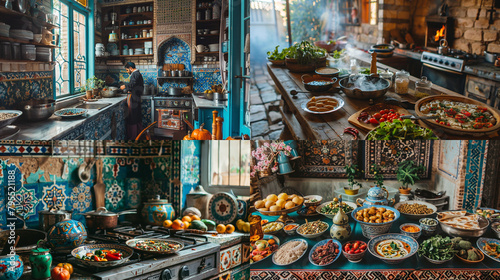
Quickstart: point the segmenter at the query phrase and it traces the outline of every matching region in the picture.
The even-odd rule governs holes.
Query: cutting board
[[[348,122],[354,125],[359,128],[369,131],[377,127],[378,126],[376,126],[372,124],[367,124],[363,122],[358,121],[357,119],[359,115],[363,112],[367,112],[370,116],[377,112],[384,109],[393,109],[399,113],[402,114],[406,115],[410,115],[410,113],[405,109],[401,107],[395,105],[380,103],[372,106],[367,107],[355,113],[348,118]]]

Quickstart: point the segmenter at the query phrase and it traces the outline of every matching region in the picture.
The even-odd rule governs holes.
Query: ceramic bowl
[[[321,92],[330,90],[334,85],[337,81],[337,77],[327,77],[319,75],[312,75],[306,74],[301,77],[301,78],[305,89],[309,91],[316,92]]]
[[[402,224],[400,227],[401,234],[411,237],[417,240],[421,235],[422,231],[421,225],[420,227],[419,225],[412,223],[404,223],[406,224]],[[406,226],[414,226],[418,228],[420,230],[417,232],[408,232],[403,229]]]
[[[286,264],[281,264],[277,263],[276,258],[276,254],[273,254],[272,260],[274,264],[280,266],[284,266],[291,265],[300,260],[306,253],[308,248],[308,244],[306,240],[302,239],[295,239],[291,240],[282,244],[278,250],[279,251],[283,246],[290,242],[295,241],[299,241],[306,245],[306,248],[302,254],[296,260],[291,262],[292,263]]]
[[[336,255],[332,260],[327,263],[323,264],[320,265],[313,261],[312,256],[315,250],[320,246],[322,246],[328,243],[329,242],[333,242],[335,247],[340,251],[342,248],[342,244],[338,241],[334,239],[327,239],[320,241],[315,244],[310,251],[309,256],[309,260],[313,265],[320,266],[326,266],[331,264],[337,260],[340,256],[341,255],[340,252],[336,254]]]
[[[251,251],[252,256],[251,257],[251,263],[255,263],[263,260],[270,257],[275,252],[277,251],[280,244],[280,241],[278,237],[271,235],[264,235],[264,237],[263,239],[268,241],[272,239],[273,239],[276,245],[275,247],[270,254],[261,259],[257,259],[255,255],[252,254],[254,250],[258,250],[255,248]],[[270,245],[273,246],[275,245]],[[259,256],[258,258],[260,258]]]
[[[495,209],[491,208],[486,208],[482,207],[477,209],[476,208],[476,213],[483,211],[486,211],[484,210],[494,213],[490,216],[485,217],[491,222],[500,221],[500,210]]]
[[[321,209],[331,203],[332,201],[321,204],[316,209],[316,210],[318,213],[323,215],[330,219],[334,219],[332,218],[337,214],[326,214],[321,212]],[[344,213],[347,215],[348,215],[358,207],[356,204],[356,203],[345,201],[342,202],[352,207],[354,209]]]
[[[299,224],[295,223],[289,223],[285,225],[285,227],[291,225],[295,225],[296,227],[290,230],[288,230],[284,229],[285,233],[288,235],[292,236],[296,234],[297,233],[297,229],[299,226]]]
[[[389,222],[381,223],[369,223],[362,221],[356,220],[356,213],[366,208],[371,208],[371,206],[365,206],[354,209],[351,214],[353,219],[358,222],[361,226],[362,230],[364,236],[370,239],[376,236],[381,234],[388,233],[392,225],[395,221],[399,219],[400,215],[399,211],[392,207],[387,206],[383,205],[376,205],[377,208],[383,207],[387,210],[393,211],[395,216],[393,220]]]
[[[465,259],[465,258],[460,257],[460,256],[457,252],[456,256],[458,259],[466,263],[470,264],[479,263],[483,261],[485,257],[482,251],[478,249],[473,247],[474,248],[477,255],[478,255],[479,259],[475,261]]]
[[[329,43],[325,41],[316,41],[315,40],[314,45],[320,48],[325,49],[328,53],[333,52],[336,48],[336,44],[335,42]]]
[[[323,198],[321,196],[317,195],[308,195],[303,197],[304,199],[304,206],[309,207],[316,206],[320,204],[321,204]],[[311,200],[317,200],[314,202],[307,202]]]
[[[6,255],[4,256],[0,256],[0,267],[4,267],[6,269],[4,270],[0,270],[0,280],[15,280],[19,279],[22,275],[24,270],[24,266],[22,261],[19,256],[19,255],[16,254],[11,256]]]
[[[321,232],[312,234],[304,234],[300,233],[300,229],[303,227],[305,227],[306,223],[305,223],[301,225],[297,228],[297,234],[298,234],[305,238],[312,239],[319,237],[327,231],[328,231],[329,227],[329,225],[325,222],[321,222],[327,225],[326,229]]]
[[[425,205],[428,208],[432,210],[432,213],[426,214],[412,214],[404,213],[400,211],[401,215],[409,219],[416,220],[423,218],[428,217],[436,213],[438,208],[434,205],[430,203],[422,201],[418,201],[410,200],[412,201],[408,201],[400,202],[394,205],[394,208],[398,209],[402,206],[406,204],[410,205],[415,204]]]
[[[70,251],[79,246],[83,244],[87,237],[87,232],[84,226],[81,222],[74,220],[65,220],[56,224],[49,229],[47,237],[47,243],[51,249],[58,251]]]
[[[443,260],[435,260],[431,259],[425,255],[422,255],[426,260],[434,264],[442,264],[447,262],[453,259],[453,257],[449,259]]]
[[[273,60],[269,59],[267,60],[273,64],[273,65],[280,66],[284,66],[285,64],[285,60]]]
[[[111,267],[122,264],[122,263],[127,262],[129,258],[133,255],[134,251],[133,249],[126,246],[115,244],[93,244],[91,245],[86,245],[78,247],[71,251],[71,255],[75,258],[75,262],[86,266],[101,267]],[[118,260],[102,262],[86,260],[80,258],[88,253],[92,253],[97,250],[113,250],[113,249],[122,254],[122,259]]]
[[[383,234],[375,237],[371,239],[368,243],[367,247],[372,255],[386,263],[391,264],[395,264],[400,263],[407,259],[411,257],[418,251],[419,245],[417,241],[414,238],[400,234],[389,233],[387,234]],[[382,256],[377,253],[375,248],[379,242],[387,240],[392,240],[392,239],[401,241],[406,243],[411,247],[410,252],[406,256],[399,258],[387,258]]]
[[[345,251],[344,249],[347,244],[352,244],[356,242],[358,240],[355,240],[347,242],[343,245],[342,252],[343,254],[349,262],[355,263],[360,262],[363,258],[367,250],[367,249],[365,246],[365,248],[362,252],[355,254],[351,254]],[[362,241],[359,241],[361,245],[359,246],[361,246],[364,244],[366,246],[368,245],[364,242]]]
[[[281,226],[281,228],[279,230],[264,232],[264,234],[271,235],[276,235],[282,233],[284,230],[284,226],[286,225],[282,222],[276,221],[272,221],[274,222],[269,222],[265,224],[280,224]]]
[[[498,246],[500,246],[500,240],[489,238],[484,238],[482,237],[477,240],[476,244],[479,249],[484,255],[497,262],[500,262],[500,258],[496,258],[493,256],[489,255],[487,251],[483,248],[486,244],[487,243],[494,243]]]
[[[434,234],[436,231],[439,224],[439,223],[436,219],[430,218],[423,218],[419,220],[420,226],[422,228],[422,232],[425,236],[429,236]],[[430,220],[434,221],[435,225],[428,225],[423,223],[424,220]]]

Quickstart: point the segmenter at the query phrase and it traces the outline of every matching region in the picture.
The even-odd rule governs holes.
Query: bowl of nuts
[[[404,216],[409,219],[418,220],[422,218],[429,217],[437,212],[437,207],[430,203],[422,201],[416,201],[412,200],[410,201],[406,201],[397,203],[394,207]]]
[[[360,223],[362,230],[363,235],[369,239],[381,234],[388,233],[392,225],[400,216],[400,212],[395,208],[383,205],[377,205],[377,207],[373,206],[365,206],[358,208],[353,211],[351,215],[356,221]]]

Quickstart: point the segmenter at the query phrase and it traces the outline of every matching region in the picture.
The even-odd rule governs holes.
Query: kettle
[[[439,41],[438,54],[443,55],[447,55],[449,51],[448,43],[446,39],[442,39]]]
[[[186,196],[186,208],[189,207],[194,207],[200,210],[202,217],[209,217],[209,209],[208,205],[212,195],[204,190],[204,189],[200,184],[193,189],[193,187],[188,194]]]

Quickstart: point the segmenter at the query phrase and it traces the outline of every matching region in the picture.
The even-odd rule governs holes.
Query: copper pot
[[[101,229],[111,229],[117,227],[118,223],[118,219],[119,215],[126,214],[135,214],[138,212],[135,210],[128,210],[116,213],[109,211],[104,207],[100,207],[95,211],[88,212],[84,214],[86,221],[87,228],[92,230]]]

